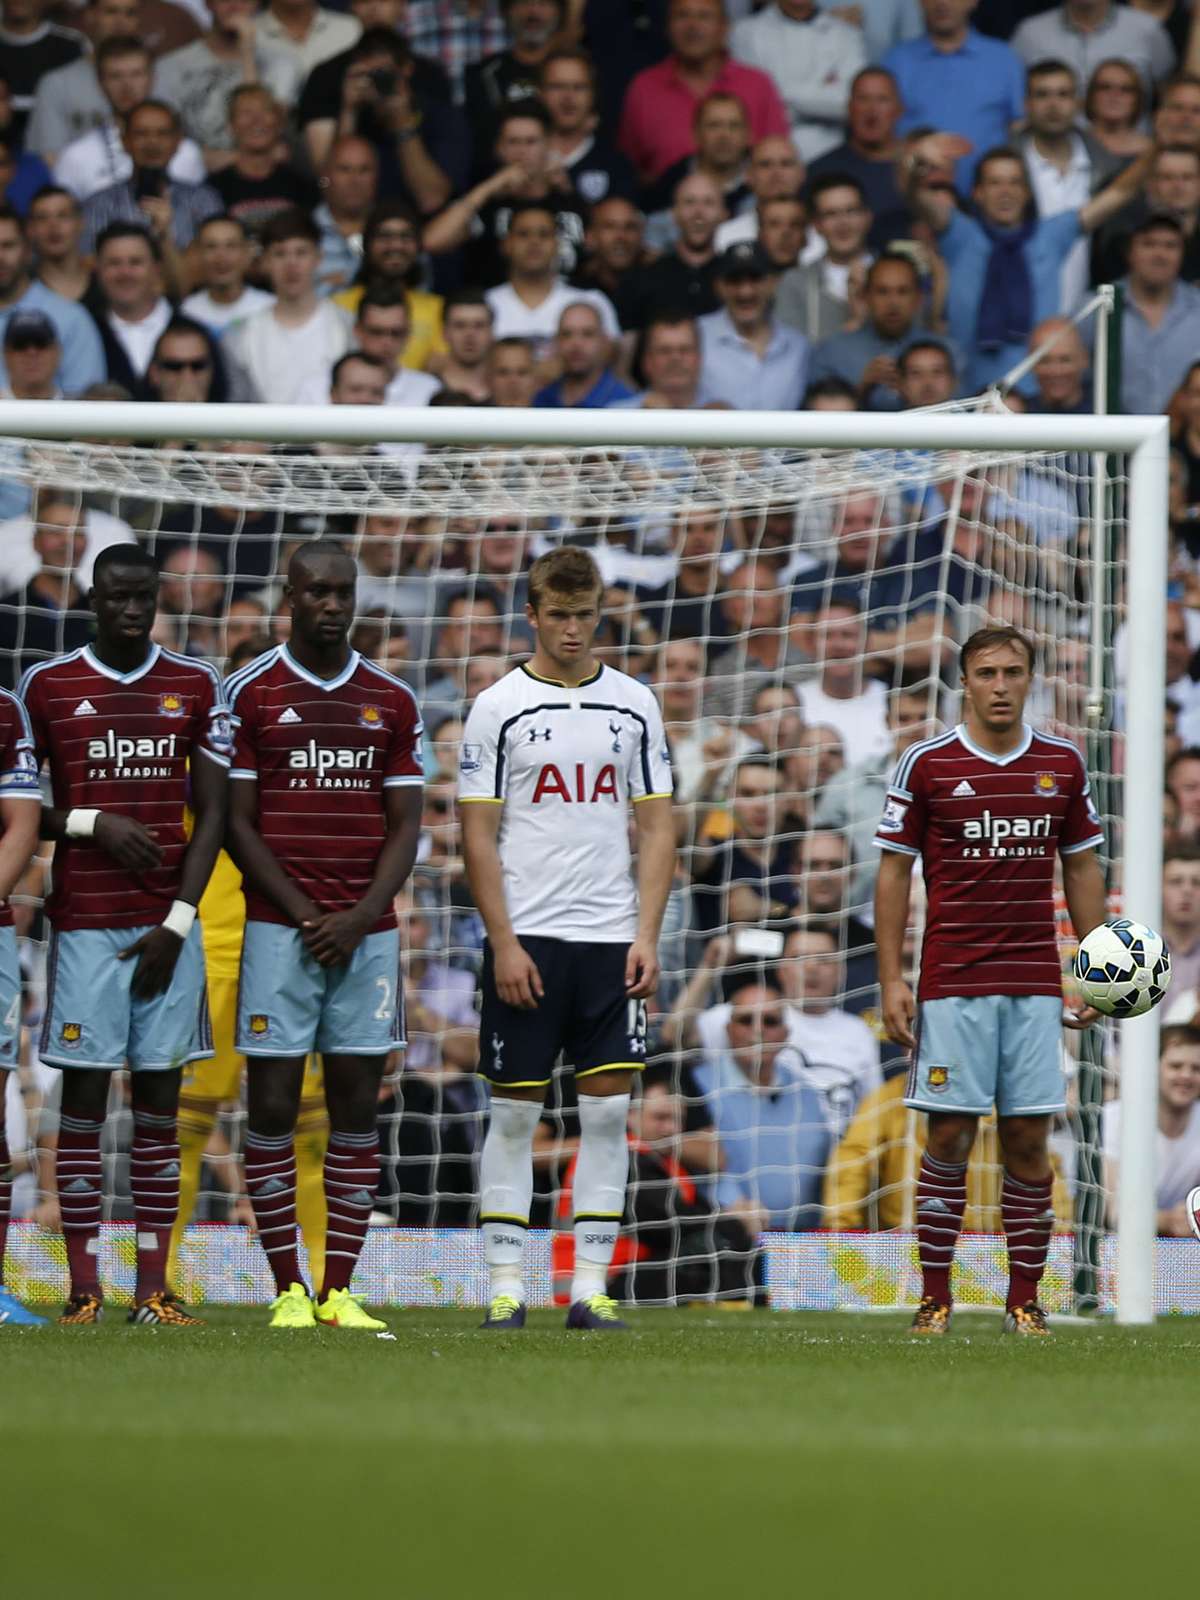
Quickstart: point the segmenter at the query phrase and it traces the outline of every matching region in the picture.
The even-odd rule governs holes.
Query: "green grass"
[[[1064,1327],[1052,1343],[1000,1339],[997,1319],[962,1317],[950,1339],[916,1345],[895,1318],[642,1312],[630,1337],[564,1335],[557,1315],[537,1314],[523,1335],[477,1335],[477,1313],[390,1313],[396,1341],[339,1333],[268,1334],[258,1313],[215,1310],[205,1330],[87,1329],[0,1333],[0,1594],[6,1596],[289,1597],[383,1595],[422,1600],[467,1596],[662,1597],[977,1595],[1133,1595],[1194,1589],[1200,1326],[1181,1321],[1142,1331]]]

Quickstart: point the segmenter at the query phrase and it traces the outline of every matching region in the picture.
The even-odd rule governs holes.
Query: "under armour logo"
[[[492,1037],[492,1042],[493,1059],[496,1070],[500,1070],[502,1066],[502,1054],[504,1046],[504,1042],[499,1035],[494,1033]]]
[[[622,746],[620,742],[621,736],[624,730],[621,726],[609,721],[609,731],[615,736],[611,747],[612,753],[621,753]]]
[[[528,732],[528,741],[531,745],[536,743],[539,739],[548,742],[551,737],[551,729],[539,730],[535,728],[531,728]]]

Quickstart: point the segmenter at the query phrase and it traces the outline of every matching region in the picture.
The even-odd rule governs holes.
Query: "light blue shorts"
[[[953,997],[921,1002],[917,1015],[917,1044],[906,1087],[905,1105],[923,1111],[987,1115],[995,1105],[999,1117],[1056,1113],[1065,1107],[1065,1080],[1062,1062],[1062,999],[1054,995]]]
[[[149,928],[83,929],[52,933],[49,950],[46,1009],[40,1044],[41,1061],[60,1068],[167,1070],[213,1055],[207,1003],[205,967],[200,925],[196,922],[184,941],[168,991],[152,1000],[135,999],[130,988],[138,958],[120,961],[117,954],[135,942]]]
[[[22,1004],[22,990],[16,931],[13,926],[0,928],[0,1071],[18,1067]]]
[[[248,920],[242,949],[237,1018],[237,1049],[248,1057],[300,1058],[314,1051],[324,1054],[382,1055],[404,1046],[404,1011],[398,930],[390,929],[367,935],[355,949],[348,964],[323,968],[305,948],[298,929],[270,923]]]

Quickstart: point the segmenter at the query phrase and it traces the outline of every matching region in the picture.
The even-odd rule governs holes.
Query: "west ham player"
[[[600,620],[601,580],[591,556],[572,546],[541,556],[530,568],[526,614],[536,639],[533,657],[477,697],[461,745],[459,792],[466,868],[474,898],[486,926],[479,1068],[491,1085],[491,1118],[481,1157],[481,1230],[491,1280],[486,1329],[518,1328],[525,1324],[522,1261],[532,1190],[532,1141],[559,1051],[574,1067],[579,1097],[580,1143],[574,1186],[575,1269],[567,1327],[612,1330],[625,1327],[606,1291],[606,1278],[623,1214],[628,1165],[626,1131],[632,1073],[645,1065],[645,997],[653,993],[659,973],[658,937],[675,861],[669,756],[657,702],[643,684],[594,660],[590,648]],[[629,802],[633,803],[638,842],[636,887],[629,843]]]
[[[355,609],[356,565],[338,545],[317,541],[292,556],[284,594],[291,613],[290,639],[232,676],[227,684],[235,734],[228,847],[244,876],[247,918],[241,961],[236,1046],[248,1059],[247,1187],[277,1288],[271,1327],[384,1329],[349,1290],[376,1192],[380,1165],[375,1103],[387,1057],[404,1044],[399,937],[392,900],[411,872],[418,842],[421,804],[420,715],[408,686],[361,658],[348,642]],[[297,1255],[294,1140],[305,1062],[311,1051],[322,1053],[330,1132],[324,1170],[328,1218],[324,1279],[316,1306],[304,1284]]]
[[[224,826],[230,735],[229,719],[217,674],[208,664],[161,649],[151,641],[159,578],[149,555],[122,544],[100,552],[89,601],[96,618],[96,643],[30,669],[20,685],[39,760],[49,764],[53,803],[41,812],[42,835],[56,841],[52,888],[45,907],[52,928],[41,1058],[64,1073],[56,1176],[72,1286],[61,1323],[95,1323],[103,1311],[97,1253],[101,1210],[101,1135],[113,1070],[131,1067],[134,1129],[130,1173],[137,1239],[137,1281],[131,1322],[183,1325],[195,1323],[165,1286],[166,1253],[178,1206],[179,1168],[176,1117],[183,1064],[210,1055],[202,943],[195,912],[215,861]],[[184,829],[184,808],[190,795],[195,821],[189,840]]]
[[[246,1061],[235,1044],[238,978],[245,923],[245,900],[240,873],[225,851],[220,852],[199,910],[207,979],[207,997],[213,1049],[212,1057],[184,1068],[177,1123],[180,1148],[180,1202],[168,1257],[167,1280],[172,1287],[178,1287],[178,1259],[198,1194],[203,1163],[223,1103],[240,1101]],[[297,1215],[312,1274],[319,1276],[323,1269],[326,1223],[323,1170],[329,1131],[319,1056],[307,1061],[296,1133],[297,1185]]]
[[[22,991],[16,934],[8,898],[27,867],[38,840],[41,793],[31,731],[22,704],[6,691],[0,690],[0,1326],[43,1326],[46,1320],[25,1308],[3,1287],[6,1238],[11,1209],[12,1169],[5,1128],[5,1073],[18,1065],[22,1008]]]
[[[1073,925],[1081,936],[1105,920],[1105,882],[1094,850],[1104,840],[1083,763],[1072,744],[1034,731],[1022,718],[1034,671],[1032,644],[1011,626],[976,631],[961,648],[963,723],[950,733],[913,745],[895,769],[875,841],[882,854],[876,894],[876,928],[884,1020],[890,1036],[913,1051],[905,1104],[928,1114],[929,1132],[918,1180],[916,1211],[924,1294],[912,1328],[919,1335],[945,1334],[951,1315],[950,1271],[966,1202],[966,1171],[979,1117],[996,1105],[1003,1158],[1002,1217],[1010,1253],[1006,1331],[1038,1336],[1049,1332],[1038,1297],[1053,1221],[1048,1137],[1053,1116],[1065,1107],[1060,1027],[1085,1028],[1097,1015],[1089,1008],[1064,1015],[1053,896],[1056,855],[1061,857],[1064,889]],[[916,1011],[901,965],[912,864],[921,855],[929,897]]]

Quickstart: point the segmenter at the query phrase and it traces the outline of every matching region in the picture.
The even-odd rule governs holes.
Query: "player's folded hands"
[[[358,945],[369,930],[370,920],[357,906],[344,911],[328,913],[301,924],[300,931],[303,942],[308,951],[321,966],[331,966],[348,962]]]

